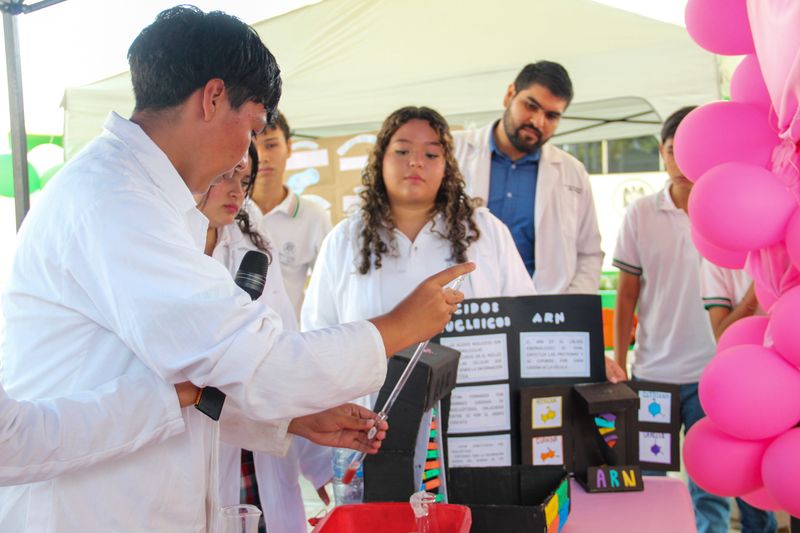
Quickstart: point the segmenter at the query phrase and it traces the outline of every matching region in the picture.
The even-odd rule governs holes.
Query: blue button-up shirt
[[[513,161],[497,148],[494,138],[494,130],[490,131],[491,165],[490,183],[487,208],[508,226],[519,252],[528,271],[532,276],[535,269],[535,255],[534,212],[536,188],[541,150],[537,150],[517,160]]]

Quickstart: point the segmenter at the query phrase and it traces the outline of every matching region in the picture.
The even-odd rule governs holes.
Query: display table
[[[644,491],[638,492],[601,493],[589,494],[575,480],[571,480],[571,513],[561,533],[624,533],[628,532],[667,533],[696,533],[695,519],[691,499],[686,484],[680,480],[666,477],[653,477],[645,476],[644,481]]]

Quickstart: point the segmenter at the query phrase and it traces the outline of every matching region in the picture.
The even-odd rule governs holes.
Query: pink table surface
[[[686,484],[680,480],[666,477],[644,477],[644,492],[597,493],[593,494],[588,493],[575,481],[571,480],[571,513],[561,533],[697,533],[691,499]]]

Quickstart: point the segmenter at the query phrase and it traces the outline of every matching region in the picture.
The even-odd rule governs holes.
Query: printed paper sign
[[[589,332],[522,332],[520,338],[521,378],[563,377],[590,377]]]
[[[533,454],[533,463],[535,466],[544,465],[564,465],[563,452],[563,439],[561,435],[554,435],[556,436],[534,437],[532,446]]]
[[[494,334],[440,338],[440,344],[457,350],[461,353],[458,368],[457,383],[468,383],[505,380],[509,380],[507,341],[506,334]]]
[[[671,408],[672,394],[668,392],[645,390],[640,390],[638,393],[640,400],[640,405],[637,419],[641,422],[670,423],[671,419]]]
[[[502,466],[511,466],[511,442],[510,435],[498,435],[494,436],[462,437],[448,437],[448,467],[479,467]]]
[[[364,155],[362,156],[354,156],[340,157],[339,162],[339,170],[343,172],[353,170],[361,170],[367,165],[368,161],[368,156]]]
[[[671,460],[671,439],[669,433],[647,432],[639,432],[639,453],[641,462],[645,462],[665,464],[670,464]]]
[[[452,392],[448,432],[449,434],[510,431],[510,392],[508,384],[472,386],[457,387]]]
[[[559,428],[562,426],[562,396],[556,396],[554,397],[536,398],[532,399],[532,429]]]
[[[292,155],[287,161],[286,166],[286,170],[292,170],[313,167],[323,167],[329,165],[328,149],[319,149],[317,150],[301,150],[293,151]]]

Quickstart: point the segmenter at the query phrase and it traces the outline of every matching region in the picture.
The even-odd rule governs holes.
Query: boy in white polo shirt
[[[715,354],[715,343],[700,296],[700,273],[701,257],[692,243],[689,218],[686,211],[692,184],[682,173],[675,162],[672,149],[674,135],[680,122],[693,108],[681,108],[667,119],[662,128],[660,149],[669,178],[668,185],[661,191],[638,200],[628,208],[617,241],[613,263],[620,270],[615,313],[614,330],[616,340],[629,338],[637,305],[639,321],[636,337],[635,358],[632,368],[633,379],[649,380],[680,385],[681,418],[685,431],[704,416],[697,392],[699,378],[705,366]],[[728,533],[729,500],[705,492],[690,480],[689,484],[699,533]],[[615,347],[615,356],[622,369],[626,368],[628,342],[618,342]]]
[[[720,337],[729,326],[738,320],[754,315],[759,310],[752,279],[745,270],[732,270],[717,266],[704,259],[702,263],[702,274],[701,283],[703,303],[708,315],[715,339],[718,341]]]
[[[703,259],[701,285],[703,302],[706,309],[714,336],[717,341],[727,328],[738,320],[761,313],[754,289],[752,279],[746,271],[725,269]],[[751,506],[740,498],[735,498],[740,512],[741,533],[775,533],[777,529],[777,521],[774,514]]]
[[[259,160],[259,169],[251,197],[246,207],[256,220],[260,219],[258,229],[271,237],[280,261],[286,291],[299,319],[306,283],[317,257],[322,241],[332,227],[329,213],[313,202],[301,197],[287,188],[283,182],[287,161],[291,155],[290,129],[287,120],[281,113],[277,111],[274,125],[255,137]]]

